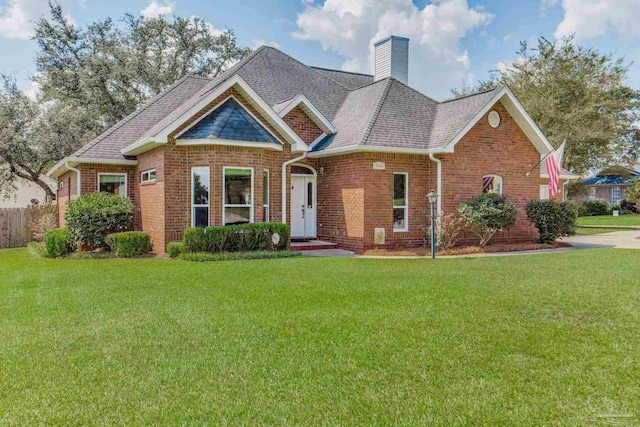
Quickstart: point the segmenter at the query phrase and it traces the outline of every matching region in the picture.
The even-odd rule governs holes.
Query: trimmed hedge
[[[102,192],[94,192],[82,196],[68,203],[65,215],[66,224],[73,232],[81,244],[85,244],[93,248],[108,248],[106,241],[106,235],[129,230],[132,224],[133,219],[134,205],[128,198],[118,195]]]
[[[143,255],[150,251],[150,237],[148,233],[137,231],[128,231],[126,232],[122,232],[109,234],[106,238],[106,242],[110,248],[117,256],[125,258]]]
[[[172,242],[167,244],[167,252],[170,258],[176,258],[185,251],[185,247],[183,243],[179,242]]]
[[[181,253],[178,258],[185,261],[202,262],[222,261],[237,260],[269,259],[295,257],[301,255],[301,252],[293,251],[258,251],[254,252],[223,252],[219,253],[199,252],[193,253],[191,252]]]
[[[190,228],[185,230],[183,242],[185,251],[193,253],[202,252],[214,253],[229,252],[279,251],[289,250],[290,236],[290,229],[288,225],[280,223],[266,222],[226,226]]]
[[[541,243],[551,243],[561,237],[575,235],[576,223],[578,208],[574,204],[567,202],[563,202],[559,203],[552,200],[533,200],[526,204],[525,210],[530,221],[535,225],[539,232],[539,239]]]
[[[55,228],[57,229],[52,229],[46,232],[44,236],[44,251],[43,255],[47,257],[54,258],[65,256],[72,251],[73,245],[73,234],[68,228]]]
[[[583,202],[579,209],[579,216],[590,216],[611,215],[612,210],[608,203],[603,200],[591,200]]]

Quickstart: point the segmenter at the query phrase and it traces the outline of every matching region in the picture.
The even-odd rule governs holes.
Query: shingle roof
[[[142,107],[77,152],[76,157],[123,159],[120,150],[146,137],[155,135],[191,108],[196,105],[225,81],[237,74],[269,105],[277,111],[285,107],[289,101],[303,94],[336,128],[337,133],[313,147],[315,151],[361,145],[365,146],[431,149],[446,146],[495,95],[500,88],[474,95],[440,103],[390,77],[373,83],[373,76],[309,67],[274,48],[262,46],[215,79],[186,76],[149,101]]]
[[[148,101],[140,108],[119,122],[89,143],[75,152],[72,156],[96,159],[125,159],[120,152],[120,150],[134,143],[152,126],[163,119],[169,111],[172,111],[189,99],[211,80],[210,79],[194,76],[185,76]]]
[[[633,170],[629,169],[629,176],[625,178],[625,177],[618,175],[605,175],[599,174],[593,177],[588,178],[582,181],[582,185],[592,186],[615,185],[631,185],[634,179],[638,178],[640,176],[640,172]]]
[[[265,129],[234,99],[230,98],[179,137],[179,139],[217,138],[233,140],[237,140],[259,142],[265,142],[279,144],[277,140]]]
[[[561,174],[566,176],[570,175],[576,178],[579,178],[579,176],[567,170],[568,169],[561,168],[560,170]],[[546,164],[544,161],[540,163],[540,167],[541,175],[546,175],[548,174]]]
[[[318,67],[312,67],[311,68],[315,71],[325,76],[350,89],[354,90],[374,82],[374,78],[372,75],[349,72]]]

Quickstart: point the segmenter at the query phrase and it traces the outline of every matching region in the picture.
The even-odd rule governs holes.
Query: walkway
[[[640,229],[636,230],[631,230],[614,232],[601,234],[585,235],[578,235],[562,239],[563,241],[570,242],[575,248],[582,249],[604,247],[630,249],[640,249],[640,240],[636,238],[640,236]]]

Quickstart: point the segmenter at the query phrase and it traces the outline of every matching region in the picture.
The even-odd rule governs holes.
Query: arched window
[[[485,175],[482,179],[482,185],[483,193],[490,193],[502,194],[503,189],[503,185],[502,178],[497,175]]]

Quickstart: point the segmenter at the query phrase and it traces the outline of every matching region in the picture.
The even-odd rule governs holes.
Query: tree
[[[0,78],[0,194],[11,194],[15,189],[15,180],[22,179],[32,181],[44,190],[48,200],[55,200],[55,194],[42,177],[54,162],[72,153],[78,146],[92,138],[96,133],[96,123],[91,117],[58,101],[52,101],[45,103],[31,99],[19,90],[14,79],[3,74]]]
[[[38,73],[35,78],[40,85],[46,100],[55,99],[90,111],[107,128],[137,109],[143,102],[186,74],[214,77],[227,69],[230,65],[246,56],[252,50],[238,46],[234,32],[230,29],[220,32],[215,30],[205,21],[197,17],[189,18],[176,17],[169,21],[163,17],[145,18],[126,15],[120,21],[120,26],[110,18],[90,24],[84,29],[69,22],[58,5],[51,5],[51,19],[42,18],[35,26],[35,39],[40,49],[36,59]]]
[[[517,220],[517,210],[516,206],[500,194],[492,193],[485,193],[461,204],[458,209],[461,218],[479,238],[479,245],[482,247],[486,245],[496,233],[514,226]]]
[[[576,45],[573,36],[552,43],[544,38],[539,38],[537,47],[529,48],[526,42],[521,42],[517,60],[506,69],[492,71],[488,80],[482,81],[475,87],[466,85],[460,90],[451,90],[455,96],[466,95],[493,88],[500,85],[508,85],[546,136],[556,147],[566,141],[564,166],[575,173],[581,174],[610,163],[633,163],[640,152],[640,130],[637,125],[640,118],[639,100],[640,92],[626,85],[626,81],[630,64],[625,63],[624,58],[615,59],[612,53],[603,53],[595,49]]]
[[[637,178],[632,181],[631,187],[630,185],[625,191],[625,199],[629,202],[636,204],[640,203],[640,179]]]

